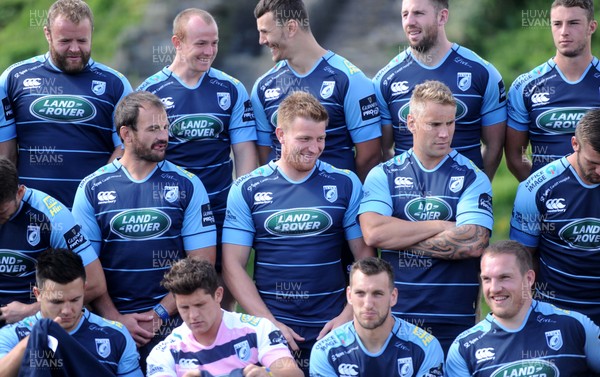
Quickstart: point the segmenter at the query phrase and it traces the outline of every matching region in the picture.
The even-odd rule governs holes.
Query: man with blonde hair
[[[343,243],[347,240],[355,259],[374,255],[374,250],[364,243],[356,217],[362,193],[359,178],[351,171],[338,169],[318,159],[325,146],[328,113],[315,97],[305,92],[293,92],[279,106],[276,134],[282,146],[281,158],[270,162],[236,181],[229,194],[223,237],[223,272],[226,283],[239,303],[248,313],[269,319],[280,329],[290,345],[300,366],[307,375],[311,347],[316,340],[332,329],[351,319],[351,307],[345,307],[344,291],[345,280],[340,258]],[[255,251],[254,284],[245,270],[252,247]]]
[[[413,136],[413,147],[406,152],[379,165],[370,172],[364,186],[364,195],[359,211],[361,228],[367,244],[381,249],[381,256],[394,266],[399,298],[392,310],[394,314],[432,333],[446,351],[457,335],[474,324],[479,289],[478,276],[478,259],[488,242],[493,223],[491,185],[488,177],[469,160],[451,148],[455,125],[456,102],[449,88],[439,81],[427,81],[415,87],[410,102],[411,111],[407,118],[407,125]]]

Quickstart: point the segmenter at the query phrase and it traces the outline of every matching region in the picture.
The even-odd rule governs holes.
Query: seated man
[[[314,345],[310,360],[310,377],[319,377],[344,375],[353,376],[420,376],[441,376],[443,372],[443,352],[439,342],[433,335],[405,321],[392,316],[391,309],[396,303],[398,292],[394,285],[394,279],[392,267],[387,261],[373,257],[369,257],[353,263],[350,274],[350,286],[346,289],[347,301],[353,307],[354,320],[334,330]]]
[[[80,367],[74,374],[80,376],[98,376],[100,370],[108,369],[114,375],[133,377],[143,377],[139,364],[139,357],[132,338],[120,323],[110,322],[94,314],[83,308],[86,273],[80,256],[66,249],[48,249],[39,256],[36,271],[36,285],[33,289],[34,294],[40,305],[40,312],[17,323],[6,326],[0,330],[0,376],[17,376],[22,360],[26,354],[28,345],[29,335],[37,322],[44,318],[52,319],[79,343],[77,344],[70,343],[70,348],[62,350],[61,367],[76,365]],[[98,363],[77,363],[83,355],[89,356],[94,355]],[[54,353],[58,352],[65,342],[60,341],[61,334],[52,333],[58,340],[58,349],[54,348]],[[47,362],[46,366],[60,365]]]
[[[185,258],[174,264],[161,283],[174,297],[178,311],[185,323],[177,328],[163,341],[154,347],[147,359],[147,377],[170,376],[223,376],[235,371],[245,376],[303,376],[291,355],[283,335],[271,322],[263,318],[221,310],[220,303],[223,297],[223,287],[218,286],[216,270],[209,262],[195,258]]]
[[[481,275],[483,295],[492,312],[485,319],[475,326],[459,335],[450,348],[446,365],[447,376],[460,377],[521,376],[522,371],[532,370],[538,376],[590,376],[600,371],[600,329],[587,317],[577,312],[562,310],[548,303],[533,300],[531,291],[535,280],[531,254],[526,248],[516,241],[500,241],[490,246],[485,250],[481,259]]]

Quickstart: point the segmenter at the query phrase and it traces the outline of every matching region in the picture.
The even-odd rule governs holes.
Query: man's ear
[[[280,144],[284,144],[284,132],[282,128],[278,126],[275,131],[277,138],[280,143]]]

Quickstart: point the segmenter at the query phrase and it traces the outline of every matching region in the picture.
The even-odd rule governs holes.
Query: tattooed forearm
[[[489,230],[483,227],[475,225],[462,225],[451,230],[442,232],[435,236],[420,242],[405,251],[414,253],[418,255],[444,259],[464,259],[468,258],[479,257],[483,251],[489,244]]]

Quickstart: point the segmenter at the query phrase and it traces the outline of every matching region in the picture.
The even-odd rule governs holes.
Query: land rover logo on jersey
[[[161,235],[167,231],[171,225],[171,219],[163,212],[159,210],[150,208],[143,209],[132,209],[121,212],[112,218],[110,225],[113,232],[123,238],[136,240],[153,238]]]
[[[236,344],[234,344],[234,347],[236,354],[240,360],[244,361],[248,361],[249,360],[251,355],[250,348],[249,344],[247,340],[244,341]]]
[[[170,135],[180,141],[186,141],[202,139],[218,138],[221,132],[223,132],[223,122],[218,118],[210,115],[202,114],[196,114],[194,115],[187,115],[176,120],[170,127]]]
[[[570,134],[574,133],[576,126],[589,109],[587,108],[574,108],[569,108],[551,109],[539,115],[536,120],[536,123],[539,128],[547,132],[554,134]]]
[[[600,248],[600,220],[595,218],[584,218],[570,223],[561,229],[558,236],[571,246],[578,249],[594,250]]]
[[[411,357],[406,357],[408,358],[401,358],[397,359],[397,361],[398,373],[400,377],[406,377],[413,376],[413,362]]]
[[[560,330],[553,330],[555,331],[551,331],[545,332],[546,341],[549,348],[553,350],[557,351],[563,346],[563,342],[562,335]]]
[[[105,338],[95,338],[96,351],[101,357],[106,358],[110,355],[111,351],[111,345],[109,339]]]
[[[221,109],[225,111],[229,109],[231,105],[231,100],[230,93],[226,92],[217,92],[217,94],[218,104]]]
[[[28,225],[27,228],[27,241],[31,246],[35,246],[39,244],[41,237],[40,227],[35,225]]]
[[[35,273],[36,260],[23,254],[7,250],[0,250],[0,274],[5,276],[14,277],[20,277],[29,275]]]
[[[510,363],[495,371],[490,377],[537,377],[541,376],[548,377],[557,377],[560,375],[558,370],[555,365],[547,361],[540,359],[533,360],[520,360]]]
[[[30,113],[39,119],[64,122],[82,122],[94,118],[96,114],[96,109],[90,101],[82,97],[65,95],[50,95],[39,98],[30,104]]]
[[[335,86],[335,81],[323,81],[322,84],[320,92],[320,96],[324,99],[330,98],[333,93]]]
[[[277,127],[277,111],[276,111],[272,114],[271,119],[271,124],[274,126],[272,127]]]
[[[456,111],[455,120],[457,121],[464,117],[467,113],[468,109],[466,104],[462,101],[455,97],[456,105]],[[407,117],[410,111],[409,102],[402,106],[398,112],[398,117],[402,122],[407,123]]]
[[[407,217],[414,221],[435,220],[449,220],[452,216],[452,209],[446,202],[438,198],[433,197],[427,198],[418,197],[408,202],[405,207],[405,213]]]
[[[457,75],[457,85],[460,90],[464,91],[468,90],[471,86],[472,79],[471,81],[472,76],[470,72],[458,72]]]
[[[326,200],[332,203],[336,201],[338,199],[338,195],[337,186],[331,185],[325,185],[324,187],[323,185],[323,190],[324,196]]]
[[[97,95],[101,95],[105,93],[106,86],[106,82],[97,80],[92,80],[92,84],[91,88],[93,92]]]
[[[332,224],[332,219],[329,214],[319,209],[305,208],[295,208],[277,212],[266,219],[264,227],[270,233],[277,236],[300,237],[319,234],[330,228]]]

